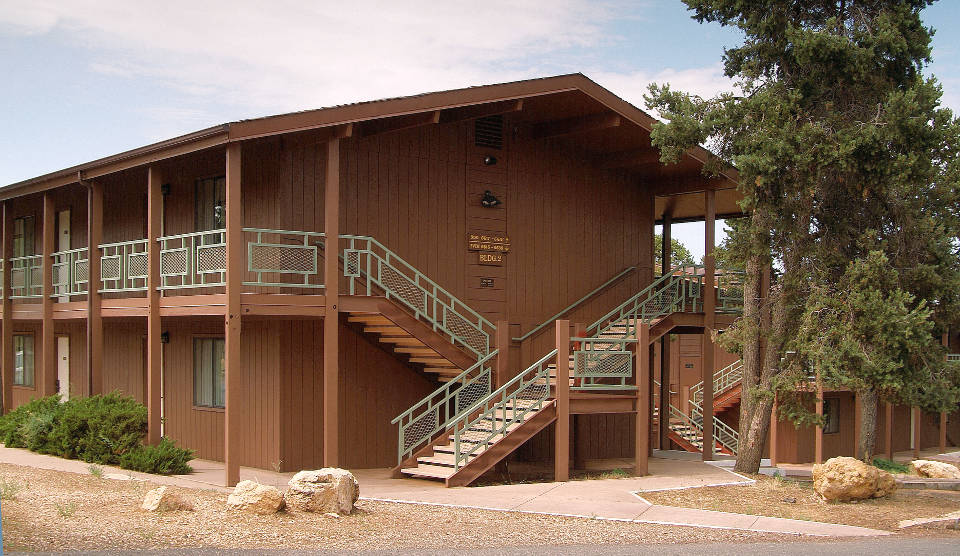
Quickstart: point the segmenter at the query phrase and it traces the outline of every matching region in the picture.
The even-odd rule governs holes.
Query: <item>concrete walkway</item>
[[[409,479],[391,479],[388,470],[358,470],[354,472],[360,484],[362,499],[579,517],[647,523],[822,536],[864,536],[887,535],[886,531],[842,525],[666,506],[651,504],[642,498],[642,492],[659,490],[753,483],[749,479],[717,466],[684,459],[651,458],[649,476],[635,478],[501,485],[481,487],[447,488],[438,482]],[[196,469],[194,474],[168,477],[133,472],[104,466],[105,477],[124,480],[148,480],[155,483],[194,488],[212,489],[227,492],[231,490],[223,486],[223,463],[195,460],[190,463]],[[86,474],[90,471],[87,463],[31,453],[25,450],[0,447],[0,462],[46,469]],[[255,479],[262,483],[283,487],[293,474],[241,467],[241,479]]]

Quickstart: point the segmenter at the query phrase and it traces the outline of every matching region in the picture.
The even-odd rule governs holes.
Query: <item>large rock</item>
[[[227,499],[227,505],[232,508],[262,515],[277,513],[285,504],[283,496],[276,487],[265,485],[249,480],[245,480],[237,484],[234,491]]]
[[[813,465],[813,475],[814,489],[824,501],[848,501],[884,497],[895,491],[897,487],[894,477],[889,473],[851,457],[839,457],[829,459],[823,464]]]
[[[951,464],[941,462],[926,460],[913,460],[910,465],[913,470],[919,477],[923,477],[943,479],[960,479],[960,469]]]
[[[141,508],[147,511],[165,511],[188,510],[193,510],[193,505],[172,491],[170,491],[166,485],[146,492]]]
[[[285,495],[285,499],[288,509],[309,512],[347,514],[351,513],[359,495],[359,484],[351,473],[343,469],[335,468],[324,468],[319,470],[305,471],[299,471],[288,483],[289,487]]]

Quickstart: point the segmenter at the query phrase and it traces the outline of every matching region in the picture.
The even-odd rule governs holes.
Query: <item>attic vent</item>
[[[503,145],[503,115],[495,115],[493,116],[482,117],[475,120],[475,145],[479,147],[485,147],[501,149]]]

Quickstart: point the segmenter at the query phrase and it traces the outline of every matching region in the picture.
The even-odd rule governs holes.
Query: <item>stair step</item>
[[[378,338],[378,342],[400,346],[410,346],[414,347],[419,346],[426,346],[423,342],[412,336],[382,336]]]
[[[422,457],[417,458],[418,465],[428,465],[440,467],[448,467],[453,468],[455,465],[455,457],[452,448],[450,452],[440,453],[436,453],[432,456]],[[484,451],[481,449],[476,452],[467,456],[466,462],[468,463],[477,457]]]
[[[414,477],[428,478],[433,479],[446,479],[453,475],[455,471],[452,467],[448,467],[432,465],[418,465],[417,467],[401,469],[401,473]]]
[[[435,357],[411,357],[410,361],[414,363],[419,363],[429,365],[435,367],[443,367],[456,368],[455,364],[439,356]]]
[[[377,334],[401,337],[412,337],[406,330],[396,326],[364,326],[363,331],[365,333],[373,333]]]
[[[438,355],[436,351],[430,348],[426,347],[398,347],[393,350],[397,353],[416,355],[421,356],[421,355],[426,356]]]
[[[352,313],[348,318],[348,322],[369,324],[372,325],[394,325],[394,323],[387,318],[380,315],[370,314]]]

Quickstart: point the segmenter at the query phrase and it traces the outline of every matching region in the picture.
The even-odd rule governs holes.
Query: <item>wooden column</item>
[[[855,419],[854,430],[854,457],[858,459],[869,459],[869,456],[863,458],[864,455],[858,453],[858,449],[861,433],[862,422],[861,411],[862,401],[855,391],[853,392],[854,400],[854,415]]]
[[[42,367],[40,391],[40,395],[47,396],[57,393],[56,383],[57,379],[56,343],[53,316],[53,305],[52,258],[56,236],[56,216],[52,191],[46,191],[43,197],[42,254],[42,300],[41,363]]]
[[[649,353],[650,340],[650,325],[637,318],[636,324],[638,342],[634,356],[634,365],[637,387],[635,438],[635,465],[634,474],[638,476],[647,475],[650,449],[650,382],[649,378],[651,373]]]
[[[912,408],[913,416],[913,432],[914,442],[913,451],[914,459],[920,459],[921,429],[922,413],[919,407]]]
[[[947,412],[940,412],[938,452],[942,454],[946,452],[946,445],[948,417]],[[948,331],[942,334],[942,344],[947,350],[949,353],[949,328]]]
[[[661,346],[660,371],[660,387],[659,392],[660,406],[658,410],[658,429],[660,450],[669,448],[669,413],[672,369],[671,364],[670,334],[664,334],[660,341]],[[663,219],[662,248],[661,256],[662,264],[662,274],[670,273],[672,266],[672,215],[666,212]]]
[[[713,406],[714,390],[713,378],[715,370],[715,357],[713,334],[715,327],[715,311],[716,301],[714,248],[715,244],[715,192],[709,189],[704,192],[705,212],[705,234],[704,277],[703,297],[704,327],[702,342],[702,370],[703,392],[702,408],[703,416],[703,431],[702,460],[708,461],[713,459],[714,445],[714,410]]]
[[[817,425],[815,431],[815,463],[823,463],[823,428],[821,425]],[[817,396],[815,408],[816,414],[818,418],[822,418],[824,413],[823,410],[823,390],[821,381],[819,375],[817,375],[816,382],[816,394]]]
[[[152,445],[159,443],[161,436],[161,341],[162,327],[160,313],[160,246],[158,240],[161,232],[162,218],[162,176],[157,168],[149,167],[148,172],[147,194],[148,198],[147,221],[147,247],[149,272],[147,282],[147,395],[148,425],[147,442]]]
[[[339,246],[339,197],[340,175],[340,138],[334,138],[326,143],[325,210],[324,228],[326,236],[326,244],[324,268],[326,304],[325,304],[323,364],[323,461],[325,467],[339,467],[339,417],[338,413],[339,377],[339,268],[338,264]]]
[[[555,481],[569,481],[570,433],[569,385],[570,325],[569,320],[559,320],[555,322],[556,330],[555,338],[557,351],[556,362],[556,401],[557,419],[555,427]]]
[[[771,418],[769,430],[769,454],[770,464],[772,467],[776,467],[778,463],[778,451],[777,447],[778,439],[778,403],[775,397],[771,411]]]
[[[888,402],[885,405],[885,441],[886,459],[893,460],[893,407],[892,403]]]
[[[229,143],[226,149],[226,278],[225,347],[225,397],[224,430],[225,475],[226,486],[233,486],[239,482],[239,469],[241,430],[242,399],[243,389],[241,347],[242,321],[241,316],[241,289],[245,269],[244,260],[242,182],[242,147],[240,143]]]
[[[95,181],[88,184],[88,216],[87,220],[88,232],[88,286],[87,303],[88,307],[87,332],[87,363],[90,395],[103,394],[102,368],[103,358],[103,325],[101,309],[102,303],[102,296],[99,291],[101,283],[100,261],[101,255],[99,246],[102,242],[103,220],[103,185]]]
[[[12,209],[9,202],[3,202],[2,241],[2,250],[4,261],[2,283],[2,328],[0,328],[0,362],[2,370],[2,410],[4,414],[12,410],[13,403],[12,399],[14,371],[14,364],[13,325],[11,291],[11,272],[12,266],[9,259],[13,256],[13,218]]]
[[[494,378],[495,387],[498,387],[510,379],[510,366],[509,355],[511,338],[510,335],[510,325],[508,321],[496,321],[495,346],[498,351],[496,358],[496,375]]]

